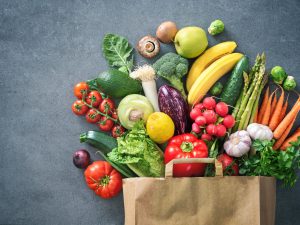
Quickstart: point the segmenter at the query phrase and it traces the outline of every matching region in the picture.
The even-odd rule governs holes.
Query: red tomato
[[[87,83],[85,82],[81,82],[77,84],[74,87],[74,94],[77,98],[81,100],[83,99],[83,95],[86,96],[87,96],[89,89],[89,87]]]
[[[116,138],[122,136],[124,134],[125,130],[121,125],[115,125],[112,129],[111,133],[114,138]]]
[[[216,136],[219,137],[224,137],[226,133],[227,130],[225,126],[221,124],[218,124],[216,128],[217,129]]]
[[[228,115],[224,117],[223,122],[222,122],[225,127],[228,128],[232,128],[235,124],[235,120],[232,115]]]
[[[101,116],[98,113],[95,109],[91,109],[87,112],[86,117],[87,122],[92,123],[97,123],[100,119]]]
[[[88,110],[89,109],[88,106],[85,105],[83,101],[79,100],[76,100],[72,105],[72,111],[77,115],[84,115]]]
[[[111,117],[117,120],[118,119],[118,115],[116,111],[112,112],[112,113]]]
[[[94,191],[97,195],[103,198],[111,198],[115,196],[121,191],[122,187],[122,177],[120,173],[111,166],[108,162],[104,161],[96,161],[87,167],[87,168],[84,173],[85,179],[87,184],[90,189]]]
[[[102,116],[99,123],[99,128],[103,131],[110,131],[112,128],[114,124],[114,122],[110,119],[109,119],[104,116]]]
[[[178,135],[172,138],[169,142],[166,148],[165,153],[165,162],[166,164],[173,159],[182,158],[204,158],[208,157],[208,150],[207,146],[204,141],[198,139],[192,134],[186,134]],[[174,165],[174,172],[173,170],[174,177],[184,177],[199,176],[203,176],[205,171],[206,164],[201,163],[194,163],[190,164],[178,164]]]
[[[100,112],[104,113],[111,114],[114,110],[115,112],[115,105],[113,101],[111,99],[107,98],[105,100],[104,98],[99,107]]]
[[[212,124],[216,122],[217,121],[217,117],[216,113],[212,110],[207,110],[203,112],[203,116],[204,116],[206,120],[206,124]]]
[[[202,114],[201,110],[198,108],[193,108],[190,113],[190,117],[193,121],[194,120],[199,116],[203,115]]]
[[[94,107],[98,107],[100,104],[102,100],[102,98],[101,94],[97,91],[91,91],[88,95],[86,99],[86,102]]]
[[[205,99],[204,97],[203,104],[206,109],[207,109],[211,110],[215,108],[216,104],[216,102],[214,98],[212,97],[206,97]]]
[[[239,173],[239,168],[236,162],[234,162],[234,159],[225,153],[224,153],[220,155],[216,158],[222,163],[223,171],[224,175],[233,176],[237,176]]]

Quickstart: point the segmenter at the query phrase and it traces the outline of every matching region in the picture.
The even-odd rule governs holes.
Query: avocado
[[[117,98],[121,98],[127,95],[132,94],[138,94],[142,92],[142,87],[140,82],[131,78],[130,78],[128,74],[118,70],[114,69],[110,69],[110,70],[103,72],[95,79],[97,83],[97,86],[106,94],[112,97]]]

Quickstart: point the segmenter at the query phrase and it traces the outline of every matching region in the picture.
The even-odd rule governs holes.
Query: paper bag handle
[[[173,166],[174,164],[193,163],[214,163],[215,165],[215,176],[219,177],[221,176],[222,178],[223,174],[223,170],[221,162],[213,158],[182,158],[178,159],[174,159],[169,162],[166,164],[165,173],[165,177],[173,177]]]

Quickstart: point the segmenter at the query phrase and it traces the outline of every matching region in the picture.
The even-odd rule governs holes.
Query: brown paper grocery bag
[[[229,176],[223,177],[221,165],[217,160],[207,158],[205,159],[176,159],[166,165],[166,178],[129,178],[123,180],[123,186],[125,213],[125,225],[274,225],[275,221],[276,187],[275,179],[271,177],[261,177]],[[215,163],[216,171],[216,177],[172,178],[173,165],[178,163]]]

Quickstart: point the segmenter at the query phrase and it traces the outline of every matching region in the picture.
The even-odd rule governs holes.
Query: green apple
[[[194,26],[189,26],[191,27],[185,27],[179,30],[176,35],[174,41],[176,50],[178,54],[186,58],[194,58],[198,56],[207,48],[208,44],[208,42],[207,37],[205,32],[202,28]]]

